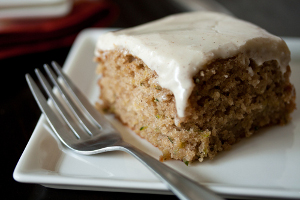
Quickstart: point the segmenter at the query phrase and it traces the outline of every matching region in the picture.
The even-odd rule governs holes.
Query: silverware
[[[72,116],[53,93],[52,88],[39,69],[34,70],[42,86],[66,123],[63,123],[48,104],[47,101],[30,75],[26,73],[26,79],[31,91],[41,110],[46,117],[49,123],[56,135],[64,145],[78,153],[88,155],[112,151],[123,151],[132,155],[152,171],[162,182],[166,184],[171,191],[181,199],[201,199],[218,200],[223,198],[218,196],[203,186],[193,181],[133,146],[122,139],[121,136],[105,117],[92,106],[86,98],[64,73],[56,62],[52,62],[52,66],[58,75],[58,77],[48,65],[44,65],[45,70],[54,85],[58,90],[74,116]],[[63,84],[58,81],[59,76],[62,80]],[[77,122],[74,118],[75,115]]]

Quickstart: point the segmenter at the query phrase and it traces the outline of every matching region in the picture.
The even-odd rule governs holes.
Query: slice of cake
[[[139,135],[147,140],[162,151],[162,160],[171,158],[189,162],[195,160],[203,161],[206,156],[211,159],[219,152],[228,149],[242,138],[250,136],[261,127],[277,124],[286,124],[290,119],[290,114],[295,108],[295,90],[289,79],[291,71],[289,66],[290,54],[288,47],[283,40],[252,24],[223,14],[203,11],[173,15],[150,23],[131,28],[101,35],[97,43],[95,53],[98,65],[97,72],[103,76],[99,81],[101,92],[100,98],[103,102],[101,109],[115,113],[117,117]]]

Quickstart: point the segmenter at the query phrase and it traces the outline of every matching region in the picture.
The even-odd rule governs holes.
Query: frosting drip
[[[175,97],[178,117],[184,117],[185,109],[187,105],[187,101],[193,89],[194,85],[192,77],[200,70],[204,67],[206,63],[218,58],[227,58],[243,53],[250,57],[259,65],[268,60],[277,60],[283,71],[283,73],[290,60],[290,53],[288,47],[282,39],[269,33],[263,29],[250,23],[219,13],[200,11],[202,12],[193,12],[174,15],[136,27],[114,32],[110,32],[100,36],[97,43],[95,53],[98,57],[98,50],[104,51],[119,48],[127,49],[129,53],[140,58],[150,69],[155,70],[158,75],[158,83],[163,87],[171,90]]]

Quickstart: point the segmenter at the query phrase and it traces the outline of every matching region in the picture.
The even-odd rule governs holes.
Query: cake
[[[145,24],[135,27],[104,34],[98,38],[95,51],[95,59],[97,63],[97,73],[102,75],[99,80],[101,104],[97,107],[104,111],[113,113],[137,134],[151,143],[163,152],[159,160],[174,159],[183,161],[187,164],[196,160],[201,162],[206,158],[212,159],[221,151],[230,149],[232,145],[244,138],[250,136],[262,127],[273,125],[284,125],[291,120],[290,115],[295,108],[295,90],[289,79],[291,71],[289,66],[290,58],[290,52],[286,44],[282,39],[251,23],[220,13],[202,11],[176,14]]]

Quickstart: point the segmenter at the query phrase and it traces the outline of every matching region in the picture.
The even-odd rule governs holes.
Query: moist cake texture
[[[97,71],[102,76],[98,83],[101,89],[100,99],[104,102],[98,106],[103,110],[115,113],[117,117],[139,135],[158,147],[162,152],[162,160],[171,158],[189,162],[195,160],[203,161],[205,157],[213,158],[218,152],[228,149],[242,138],[250,136],[261,127],[276,124],[286,124],[290,119],[290,114],[295,108],[295,90],[289,79],[291,71],[289,66],[290,54],[288,47],[283,40],[252,24],[223,14],[202,11],[174,15],[146,24],[132,28],[105,34],[100,37],[95,50],[96,60],[98,64]]]

